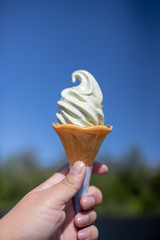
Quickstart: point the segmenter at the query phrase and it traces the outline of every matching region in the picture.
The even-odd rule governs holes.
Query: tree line
[[[108,154],[105,154],[99,159],[103,162],[108,165],[109,169],[108,175],[100,176],[96,176],[92,175],[91,184],[95,185],[100,188],[103,193],[103,202],[97,209],[97,211],[100,216],[116,217],[131,217],[160,215],[160,165],[153,166],[148,163],[145,156],[139,147],[133,147],[129,152],[118,158],[116,158]],[[0,165],[0,214],[2,215],[8,211],[28,192],[48,178],[61,166],[66,163],[65,157],[61,157],[60,164],[52,166],[46,168],[42,167],[38,164],[38,160],[36,156],[33,152],[26,152],[16,156],[12,156]]]

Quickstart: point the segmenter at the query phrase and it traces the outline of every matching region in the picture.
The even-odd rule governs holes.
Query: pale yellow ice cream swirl
[[[77,77],[80,81],[80,84],[71,88],[68,88],[62,91],[61,94],[62,97],[60,101],[58,101],[58,111],[60,111],[56,114],[57,118],[57,125],[66,124],[71,124],[78,125],[83,127],[87,127],[95,125],[104,125],[104,115],[102,109],[102,104],[103,96],[100,88],[94,77],[88,72],[84,70],[77,70],[79,71],[75,71],[72,75],[72,82],[75,83]]]

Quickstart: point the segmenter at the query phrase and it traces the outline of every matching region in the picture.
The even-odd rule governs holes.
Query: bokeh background
[[[73,71],[82,69],[87,70],[94,75],[103,92],[103,108],[106,125],[113,125],[114,129],[104,142],[97,156],[97,160],[108,164],[110,170],[107,176],[92,177],[92,184],[96,185],[102,190],[104,197],[103,203],[97,210],[99,217],[97,224],[100,230],[100,239],[130,239],[158,239],[159,235],[158,227],[160,216],[160,83],[160,1],[139,0],[84,0],[80,1],[72,0],[31,0],[0,0],[0,7],[0,102],[0,213],[2,215],[15,205],[27,192],[50,176],[67,161],[61,142],[51,126],[56,120],[57,102],[61,97],[60,93],[65,88],[73,86],[71,75]]]

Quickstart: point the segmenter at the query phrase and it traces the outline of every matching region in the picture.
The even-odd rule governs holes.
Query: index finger
[[[107,166],[106,165],[95,161],[93,165],[93,168],[92,173],[96,175],[102,175],[106,174],[109,170]]]

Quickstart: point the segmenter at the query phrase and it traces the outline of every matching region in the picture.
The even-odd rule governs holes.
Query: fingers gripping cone
[[[82,187],[79,191],[74,198],[74,203],[75,211],[77,214],[80,210],[81,212],[80,201],[81,197],[87,192],[89,184],[90,184],[90,179],[92,170],[93,162],[105,137],[111,132],[113,127],[111,126],[101,126],[81,127],[76,125],[68,124],[57,125],[53,123],[52,126],[59,136],[65,150],[70,166],[74,166],[72,165],[77,161],[83,161],[87,167],[86,172],[86,176]]]

